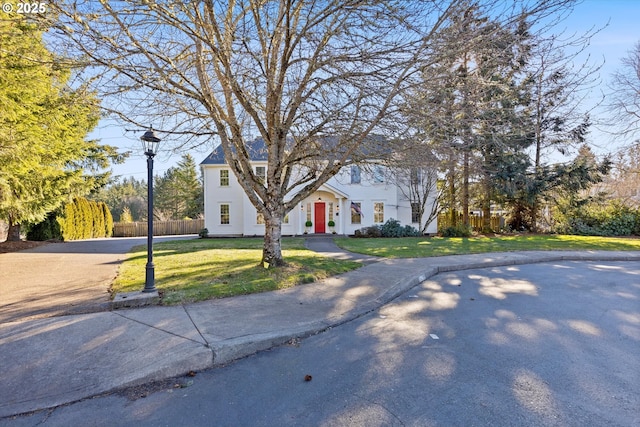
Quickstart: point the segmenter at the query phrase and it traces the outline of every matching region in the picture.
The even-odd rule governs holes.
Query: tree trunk
[[[462,220],[464,225],[467,226],[470,224],[469,217],[469,166],[469,151],[465,148],[464,154],[463,175],[462,201],[462,212],[463,218]]]
[[[449,178],[449,206],[450,222],[450,226],[455,227],[457,224],[456,194],[455,175],[455,162],[453,154],[451,154],[450,166],[448,180]]]
[[[482,233],[489,233],[493,231],[491,227],[491,182],[489,177],[485,177],[484,188],[485,193],[483,198],[482,207]]]
[[[286,264],[283,259],[281,249],[281,220],[279,216],[273,217],[269,217],[265,215],[265,232],[263,250],[262,264],[267,268],[284,266]]]
[[[11,242],[20,241],[21,239],[20,235],[21,229],[21,228],[20,224],[15,224],[10,221],[12,220],[9,220],[9,225],[7,237],[7,241]]]

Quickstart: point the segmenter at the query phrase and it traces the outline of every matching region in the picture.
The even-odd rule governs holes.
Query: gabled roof
[[[371,135],[367,137],[367,143],[360,147],[359,157],[369,157],[372,153],[383,154],[387,154],[391,153],[391,149],[388,144],[388,140],[384,137],[379,135]],[[267,161],[267,148],[263,138],[258,138],[246,143],[247,150],[251,161]],[[199,164],[204,165],[219,165],[226,164],[222,147],[223,146],[219,145]],[[322,136],[322,142],[328,147],[335,147],[338,143],[338,137]],[[370,157],[377,157],[376,154]]]
[[[247,143],[247,150],[252,161],[267,161],[267,150],[265,142],[262,138],[258,138]],[[218,145],[199,165],[221,165],[226,163],[222,146]]]

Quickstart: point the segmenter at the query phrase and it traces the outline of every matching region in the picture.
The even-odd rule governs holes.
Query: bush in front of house
[[[442,237],[471,237],[472,233],[472,230],[470,226],[463,224],[458,224],[458,225],[446,227],[441,232]]]
[[[601,202],[593,202],[569,209],[557,216],[559,219],[555,227],[555,231],[562,234],[567,234],[601,236],[619,236],[640,235],[640,209],[630,207],[619,201],[615,200],[607,203]]]
[[[409,225],[402,226],[398,220],[391,218],[381,225],[376,225],[365,227],[355,231],[354,237],[375,238],[384,237],[392,237],[396,238],[403,237],[415,237],[420,236],[420,232],[415,228]]]
[[[420,236],[420,232],[415,228],[409,225],[402,226],[400,222],[396,219],[390,218],[380,227],[382,237],[415,237]]]

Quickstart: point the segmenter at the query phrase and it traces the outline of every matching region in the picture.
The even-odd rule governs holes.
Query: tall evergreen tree
[[[138,180],[133,177],[126,177],[121,180],[117,179],[111,180],[108,184],[91,194],[89,198],[93,200],[102,201],[107,204],[115,222],[124,221],[121,217],[125,208],[131,217],[126,219],[129,221],[142,221],[146,220],[147,212],[147,183],[143,180]]]
[[[107,176],[87,174],[87,166],[98,168],[107,166],[109,161],[118,159],[115,149],[84,139],[99,120],[99,107],[97,99],[83,87],[71,88],[68,84],[71,74],[71,69],[62,58],[57,57],[47,50],[42,39],[42,29],[22,15],[13,12],[3,13],[0,25],[0,216],[9,223],[8,240],[20,240],[20,225],[25,222],[38,223],[74,195],[86,194],[93,188],[104,183]]]
[[[155,177],[154,184],[154,215],[167,219],[174,219],[195,218],[203,213],[203,187],[198,175],[195,161],[191,155],[185,154],[176,167],[169,168],[163,176]]]
[[[454,225],[456,206],[461,206],[464,224],[468,224],[472,180],[480,180],[481,193],[479,199],[487,222],[492,199],[510,188],[518,175],[526,172],[527,160],[523,153],[530,141],[530,123],[525,113],[528,101],[527,84],[523,71],[529,52],[528,25],[524,19],[513,21],[507,25],[490,19],[484,15],[480,6],[473,2],[460,2],[447,27],[440,32],[434,47],[435,63],[423,70],[423,84],[409,99],[409,120],[418,128],[427,149],[439,153],[448,185],[445,192],[449,200],[447,205],[451,211]],[[462,192],[458,197],[458,186]]]

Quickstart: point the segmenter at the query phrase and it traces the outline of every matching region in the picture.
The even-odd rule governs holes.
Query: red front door
[[[315,218],[314,225],[314,233],[326,233],[325,216],[325,202],[316,202],[314,209]]]

